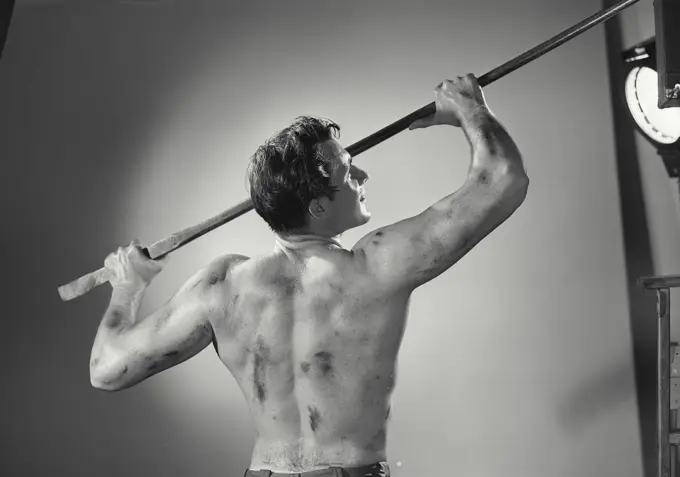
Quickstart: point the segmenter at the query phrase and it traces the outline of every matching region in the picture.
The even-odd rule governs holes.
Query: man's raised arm
[[[243,257],[229,256],[218,259],[189,279],[169,301],[155,312],[139,320],[137,313],[146,288],[163,267],[164,263],[152,260],[143,255],[140,247],[134,243],[125,249],[121,249],[107,258],[105,265],[110,274],[110,281],[113,288],[111,300],[99,327],[92,350],[90,365],[91,382],[94,387],[108,391],[116,391],[130,387],[153,375],[187,360],[205,348],[214,339],[211,321],[218,314],[228,312],[221,304],[224,291],[222,284],[227,280],[233,262]]]
[[[467,180],[460,189],[439,201],[418,215],[371,232],[357,243],[353,250],[378,285],[394,290],[412,290],[441,274],[461,258],[486,236],[508,218],[522,203],[526,195],[529,183],[519,150],[505,129],[496,119],[487,106],[482,91],[474,75],[467,75],[454,81],[445,81],[435,89],[437,111],[434,115],[414,122],[409,129],[422,128],[441,124],[462,127],[472,149],[472,158]]]

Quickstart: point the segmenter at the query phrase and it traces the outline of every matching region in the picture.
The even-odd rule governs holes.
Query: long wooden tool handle
[[[525,65],[593,27],[611,18],[640,0],[623,0],[589,17],[568,29],[531,49],[507,62],[478,78],[479,85],[484,87]],[[415,120],[426,117],[436,112],[436,104],[432,102],[352,145],[347,150],[353,156],[365,151],[408,128]]]
[[[178,232],[149,246],[146,251],[150,258],[157,259],[187,244],[203,235],[253,209],[252,201],[248,198],[220,214],[201,223]],[[108,276],[105,268],[101,268],[58,288],[59,295],[63,301],[68,301],[84,294],[96,287],[108,281]]]
[[[623,0],[589,17],[568,29],[478,78],[479,85],[484,87],[550,51],[598,24],[607,20],[640,0]],[[254,208],[251,199],[246,199],[235,206],[220,214],[197,225],[183,230],[151,245],[148,249],[149,256],[153,259],[159,258],[222,225],[246,213]],[[432,102],[356,143],[346,148],[351,156],[356,156],[402,131],[408,128],[411,123],[418,119],[426,117],[436,112],[436,104]],[[102,268],[59,288],[59,294],[64,301],[73,299],[108,281],[106,275],[106,271]]]

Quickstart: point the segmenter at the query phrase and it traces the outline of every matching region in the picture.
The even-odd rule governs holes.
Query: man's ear
[[[321,218],[326,209],[326,203],[325,205],[326,197],[322,197],[320,198],[315,198],[311,200],[308,209],[310,215],[317,219]]]

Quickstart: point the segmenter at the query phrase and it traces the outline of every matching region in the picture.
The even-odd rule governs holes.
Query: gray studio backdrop
[[[70,1],[19,1],[0,68],[0,139],[5,285],[3,289],[3,414],[0,429],[0,474],[8,476],[239,476],[247,466],[254,435],[239,389],[210,348],[185,364],[121,393],[108,394],[89,387],[88,362],[93,335],[110,296],[106,286],[68,304],[60,302],[55,287],[101,266],[107,253],[137,237],[147,244],[216,214],[244,198],[246,161],[262,141],[300,114],[329,116],[343,127],[341,141],[348,145],[433,100],[432,88],[445,78],[470,72],[480,75],[602,8],[596,0],[523,0],[344,2]],[[447,273],[415,292],[401,355],[388,452],[394,476],[447,475],[485,477],[640,477],[642,470],[604,35],[600,26],[485,89],[487,100],[522,149],[532,182],[527,201],[513,217]],[[440,128],[402,133],[356,159],[372,175],[366,190],[373,221],[343,237],[347,247],[371,229],[417,213],[463,184],[469,162],[468,146],[460,129]],[[261,254],[273,247],[272,235],[253,211],[177,252],[149,291],[143,312],[161,304],[199,267],[221,253]]]

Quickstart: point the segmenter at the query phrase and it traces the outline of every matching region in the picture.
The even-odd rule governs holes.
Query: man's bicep
[[[138,357],[143,359],[144,371],[153,374],[181,363],[192,357],[204,349],[212,340],[213,334],[207,308],[195,303],[175,303],[171,300],[155,314],[148,318],[153,318],[140,323],[135,335],[137,346],[132,345]]]
[[[401,221],[370,233],[355,246],[355,251],[362,255],[368,272],[379,283],[392,288],[414,289],[438,276],[452,266],[508,217],[516,207],[508,195],[508,190],[468,181],[459,190],[444,198],[416,216]]]
[[[211,324],[209,303],[201,300],[201,289],[206,283],[206,277],[198,274],[186,282],[184,286],[165,304],[132,327],[125,338],[125,350],[128,355],[127,368],[131,375],[129,379],[131,385],[155,374],[185,361],[199,353],[212,341],[213,333]]]

